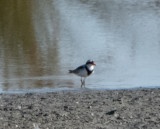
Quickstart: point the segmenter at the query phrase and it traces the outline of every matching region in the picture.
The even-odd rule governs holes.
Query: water
[[[137,0],[132,1],[128,0],[67,0],[49,0],[45,1],[41,0],[30,0],[23,2],[20,0],[16,0],[11,3],[4,0],[0,2],[1,9],[0,7],[0,92],[21,91],[47,91],[59,89],[78,88],[80,87],[80,78],[76,76],[68,74],[68,69],[73,69],[78,66],[85,63],[89,59],[93,59],[96,64],[95,73],[86,80],[86,88],[111,89],[145,87],[160,87],[160,31],[160,2],[156,0],[144,0],[140,2]]]

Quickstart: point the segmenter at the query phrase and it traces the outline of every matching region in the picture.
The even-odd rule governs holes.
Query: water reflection
[[[85,62],[89,59],[94,59],[97,65],[95,73],[93,76],[87,79],[87,87],[92,88],[119,88],[143,86],[160,86],[159,76],[160,78],[160,59],[160,40],[159,36],[160,32],[158,28],[160,27],[159,18],[160,10],[158,1],[154,0],[140,2],[136,1],[123,1],[121,0],[117,1],[107,0],[103,1],[93,0],[70,0],[66,1],[62,0],[49,0],[45,1],[41,0],[29,0],[25,1],[17,0],[11,1],[1,0],[0,3],[0,81],[0,90],[19,90],[49,88],[74,87],[79,87],[79,80],[76,76],[68,75],[67,71]]]
[[[54,49],[49,46],[48,45],[48,50],[46,50],[45,56],[40,47],[44,47],[37,43],[39,42],[36,40],[34,27],[33,23],[32,12],[32,1],[28,1],[22,2],[21,0],[17,0],[10,2],[4,0],[0,1],[0,2],[1,7],[2,5],[0,12],[1,12],[0,21],[0,27],[1,25],[0,31],[1,43],[0,41],[1,54],[0,59],[1,57],[1,77],[0,77],[2,84],[1,88],[5,90],[12,89],[19,89],[42,88],[44,84],[48,86],[51,87],[53,86],[53,82],[49,80],[48,79],[47,84],[46,84],[46,80],[36,80],[31,77],[38,77],[48,75],[52,75],[53,71],[56,75],[58,72],[58,60],[57,45],[56,47],[57,42],[54,42]]]

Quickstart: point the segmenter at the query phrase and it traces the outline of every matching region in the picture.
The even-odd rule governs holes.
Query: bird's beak
[[[93,61],[92,65],[95,65],[96,67],[96,65]]]

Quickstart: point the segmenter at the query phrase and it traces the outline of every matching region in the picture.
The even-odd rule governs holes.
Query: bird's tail
[[[69,73],[73,73],[73,70],[69,70]]]

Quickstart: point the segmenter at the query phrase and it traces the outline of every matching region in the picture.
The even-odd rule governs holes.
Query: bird
[[[88,60],[86,63],[86,64],[80,66],[73,70],[69,70],[69,73],[72,73],[76,75],[81,77],[81,89],[84,85],[85,88],[85,81],[86,77],[90,76],[93,72],[94,74],[94,68],[96,65],[93,60]]]

